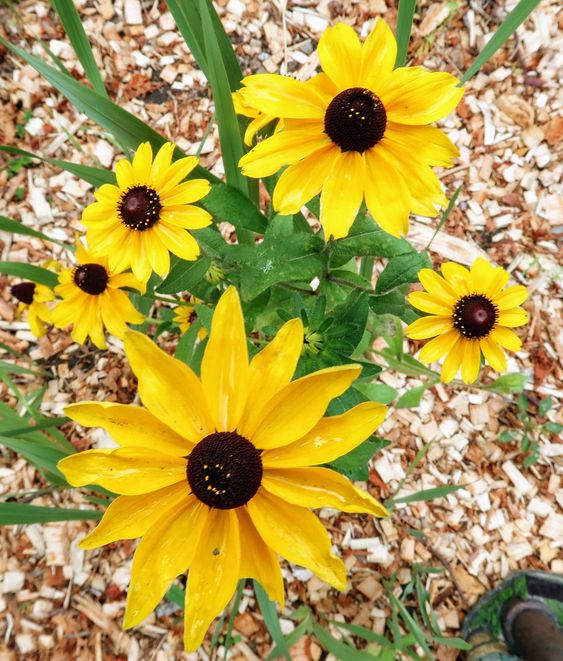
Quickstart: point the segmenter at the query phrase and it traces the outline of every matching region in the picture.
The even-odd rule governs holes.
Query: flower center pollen
[[[104,292],[107,287],[109,279],[108,273],[104,267],[98,264],[92,263],[79,265],[74,271],[73,276],[74,283],[84,292],[91,295],[98,295]]]
[[[453,316],[454,326],[463,336],[470,339],[481,338],[487,337],[493,328],[498,318],[498,310],[492,301],[484,295],[475,294],[462,297],[455,305]]]
[[[21,302],[27,305],[29,305],[33,302],[33,298],[35,290],[35,283],[31,282],[24,282],[19,284],[13,285],[11,288],[11,292],[14,297]]]
[[[255,495],[261,483],[263,471],[260,453],[247,439],[234,432],[216,432],[202,439],[195,447],[188,458],[187,479],[193,494],[202,502],[212,508],[227,510],[243,506]]]
[[[159,221],[162,208],[161,200],[158,194],[154,189],[144,185],[131,188],[123,194],[118,205],[118,213],[122,221],[129,229],[139,231],[144,231],[150,228]]]
[[[366,88],[354,87],[346,90],[335,96],[325,111],[324,125],[325,131],[332,141],[340,147],[343,152],[350,151],[356,151],[362,153],[379,142],[384,135],[387,121],[386,111],[379,97]]]

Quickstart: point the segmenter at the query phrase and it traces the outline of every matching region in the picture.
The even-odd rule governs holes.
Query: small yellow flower
[[[64,300],[60,301],[52,314],[52,322],[60,329],[73,323],[72,338],[79,344],[84,343],[88,335],[97,347],[103,349],[107,348],[104,336],[104,327],[113,335],[122,338],[128,323],[138,324],[144,322],[144,316],[134,308],[126,293],[119,290],[124,287],[134,288],[143,294],[146,286],[131,273],[125,273],[109,269],[106,258],[95,258],[78,239],[76,252],[77,266],[73,269],[68,269],[59,274],[59,284],[54,291]]]
[[[195,297],[190,296],[186,304],[179,305],[174,311],[175,315],[173,321],[177,323],[182,333],[185,333],[197,319],[197,312],[195,308],[195,304],[200,302]],[[199,340],[203,340],[207,335],[207,331],[202,325],[197,334]]]
[[[181,183],[196,166],[199,160],[195,157],[182,158],[172,163],[174,146],[171,142],[163,145],[154,158],[150,142],[140,144],[131,163],[125,159],[118,161],[116,168],[117,185],[105,184],[95,192],[96,202],[90,205],[83,211],[82,222],[87,228],[87,239],[93,255],[107,256],[110,269],[114,271],[122,271],[129,267],[140,281],[147,281],[152,271],[162,276],[168,272],[170,264],[169,251],[185,260],[195,260],[200,253],[198,244],[188,231],[208,226],[211,222],[210,214],[192,204],[207,195],[210,189],[210,183],[203,179],[194,179]]]
[[[294,214],[320,192],[320,219],[326,239],[346,237],[364,198],[371,214],[384,230],[396,236],[408,233],[409,212],[429,216],[436,216],[436,206],[445,206],[446,200],[439,181],[431,169],[436,166],[449,167],[459,151],[440,130],[427,125],[448,115],[457,105],[463,94],[456,77],[444,72],[430,72],[421,67],[401,67],[394,70],[397,48],[395,37],[386,23],[380,19],[362,46],[353,28],[340,22],[324,32],[317,48],[323,72],[308,82],[273,74],[259,74],[243,78],[243,104],[266,117],[282,118],[284,128],[255,147],[238,162],[244,175],[251,177],[268,177],[288,165],[276,184],[273,196],[273,207],[282,214]]]
[[[383,420],[387,408],[374,402],[363,402],[340,416],[323,417],[330,400],[346,391],[362,369],[356,365],[330,367],[292,381],[303,343],[303,325],[298,318],[286,323],[271,342],[249,361],[244,321],[237,291],[232,286],[222,296],[214,313],[211,332],[198,378],[187,365],[169,356],[142,334],[130,331],[125,335],[125,351],[139,382],[139,393],[145,408],[111,403],[89,402],[68,406],[66,414],[81,425],[104,427],[121,446],[118,450],[90,450],[65,458],[57,465],[73,486],[98,484],[120,495],[107,510],[98,526],[81,543],[82,548],[94,548],[122,539],[142,537],[134,556],[124,625],[127,629],[141,623],[157,605],[176,576],[188,570],[185,616],[185,648],[191,651],[199,647],[211,622],[227,605],[240,578],[256,578],[272,598],[284,604],[284,585],[277,554],[306,567],[338,590],[346,587],[346,568],[332,551],[330,539],[322,524],[309,508],[331,507],[347,512],[363,512],[378,516],[387,516],[384,506],[336,472],[321,466],[352,450],[371,434]]]
[[[463,381],[468,384],[474,382],[479,374],[482,354],[487,362],[498,372],[506,371],[506,357],[501,347],[517,352],[523,343],[510,328],[521,326],[528,322],[528,313],[519,306],[529,297],[526,287],[519,285],[505,288],[509,278],[509,273],[500,267],[494,267],[482,258],[477,258],[470,270],[453,262],[446,262],[441,265],[442,276],[429,269],[423,269],[417,274],[426,291],[409,293],[408,298],[411,305],[429,314],[409,325],[406,330],[407,337],[414,339],[434,338],[422,348],[419,358],[422,362],[432,363],[447,354],[442,369],[441,377],[444,382],[449,382],[454,378],[460,367]]]
[[[31,331],[35,337],[40,337],[44,335],[46,331],[45,323],[51,323],[51,317],[52,313],[47,304],[55,298],[53,291],[50,288],[43,285],[31,282],[23,282],[11,287],[11,294],[21,303],[18,307],[18,314],[22,314],[27,309],[27,318]]]

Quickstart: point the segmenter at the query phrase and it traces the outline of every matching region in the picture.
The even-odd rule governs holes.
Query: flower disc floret
[[[36,284],[32,282],[24,282],[12,286],[10,291],[13,296],[18,300],[26,305],[30,305],[33,301]]]
[[[163,207],[158,193],[152,188],[144,186],[135,186],[124,192],[118,206],[118,213],[124,225],[133,230],[142,231],[149,229],[160,220],[160,213]]]
[[[456,302],[453,313],[453,319],[454,327],[465,337],[470,339],[487,337],[494,326],[498,316],[498,311],[495,305],[488,297],[478,294],[472,295],[464,296]]]
[[[91,295],[101,295],[107,288],[109,280],[109,275],[106,269],[101,264],[91,263],[77,266],[74,270],[73,275],[74,284],[84,292]]]

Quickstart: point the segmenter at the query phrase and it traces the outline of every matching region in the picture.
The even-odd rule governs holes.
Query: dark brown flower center
[[[21,302],[29,306],[32,303],[36,285],[32,282],[24,282],[11,286],[11,292],[14,297]]]
[[[380,99],[372,92],[366,88],[354,87],[340,93],[334,98],[326,109],[324,123],[325,131],[332,141],[340,147],[343,152],[350,151],[356,151],[362,153],[376,144],[381,140],[385,132],[387,120],[386,112]]]
[[[471,339],[487,337],[493,328],[498,317],[498,309],[490,299],[483,295],[477,294],[465,296],[459,299],[455,306],[453,315],[454,327],[465,337]]]
[[[104,292],[108,286],[109,277],[108,273],[104,267],[98,264],[90,263],[78,266],[74,271],[73,276],[74,283],[83,291],[91,295],[98,295]]]
[[[247,439],[234,432],[217,432],[207,436],[198,443],[188,457],[187,479],[193,494],[202,502],[212,508],[223,509],[231,509],[243,506],[255,495],[261,483],[263,471],[260,453]]]
[[[153,189],[145,185],[133,187],[123,194],[118,205],[118,213],[123,223],[130,229],[139,231],[143,231],[152,227],[160,218],[160,213],[162,209],[162,205],[158,193]]]

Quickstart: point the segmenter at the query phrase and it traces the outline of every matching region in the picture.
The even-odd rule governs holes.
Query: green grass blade
[[[348,644],[335,639],[330,633],[317,623],[313,622],[313,632],[315,636],[321,644],[329,652],[342,661],[373,661],[377,658],[373,655],[355,648]]]
[[[59,245],[67,249],[71,249],[71,246],[57,239],[52,238],[45,234],[39,231],[26,226],[19,222],[10,219],[4,216],[0,216],[0,231],[10,232],[8,233],[23,235],[36,237],[48,242],[51,242]]]
[[[58,418],[54,418],[46,419],[42,422],[40,422],[33,426],[29,426],[21,427],[4,432],[4,437],[14,437],[26,434],[32,431],[47,429],[60,426],[70,421],[70,419],[66,417],[62,417]]]
[[[459,490],[467,488],[465,485],[447,485],[442,487],[437,487],[420,491],[416,493],[392,499],[390,505],[393,506],[400,504],[431,500],[442,497]]]
[[[276,608],[273,602],[270,601],[265,591],[258,581],[254,580],[253,583],[256,596],[260,610],[264,619],[264,622],[273,641],[276,645],[279,651],[279,655],[285,657],[287,661],[291,661],[291,656],[281,629]]]
[[[480,69],[509,38],[531,13],[541,0],[520,0],[520,1],[499,27],[461,79],[460,84],[464,84],[474,76]]]
[[[72,0],[50,0],[59,17],[71,44],[81,64],[88,79],[96,91],[101,95],[107,97],[107,92],[100,72],[96,64],[91,47],[83,27],[81,19]]]
[[[100,520],[104,512],[93,510],[81,510],[58,508],[45,507],[14,503],[0,503],[0,525],[11,525],[73,520]]]
[[[399,0],[397,24],[397,42],[398,48],[395,66],[400,67],[405,66],[407,59],[407,53],[411,32],[413,18],[416,6],[416,0]]]
[[[0,273],[3,273],[15,276],[41,284],[51,288],[55,287],[58,282],[58,277],[56,273],[40,267],[34,266],[30,264],[18,262],[0,262]]]
[[[177,585],[172,585],[166,593],[165,597],[170,601],[175,604],[179,606],[183,609],[185,600],[185,593],[183,589]]]
[[[455,205],[463,187],[463,184],[459,184],[461,185],[456,189],[445,210],[438,224],[434,233],[426,247],[425,251],[429,250],[432,243],[448,218]]]
[[[403,603],[397,599],[393,593],[388,589],[388,598],[395,607],[406,625],[415,638],[417,642],[426,654],[424,658],[430,661],[435,659],[428,645],[425,634],[421,629],[416,621],[411,615]]]

